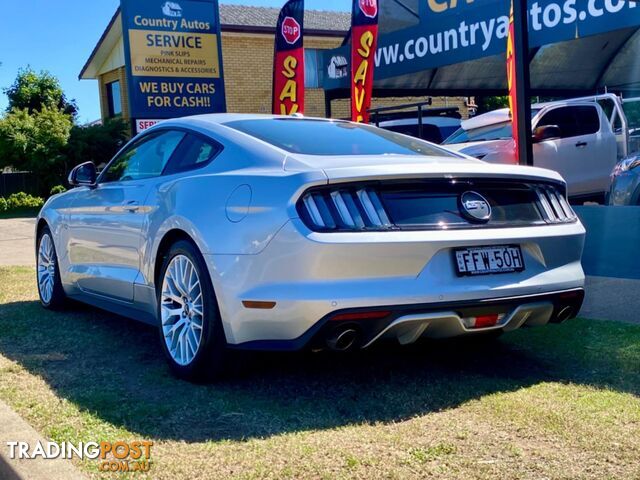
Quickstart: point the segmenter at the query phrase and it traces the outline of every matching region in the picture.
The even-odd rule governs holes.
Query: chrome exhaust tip
[[[562,308],[555,317],[554,322],[555,323],[561,323],[569,319],[574,317],[574,308],[571,306],[567,306],[563,308]]]
[[[344,352],[354,348],[355,345],[360,336],[358,331],[354,328],[347,327],[343,329],[339,329],[329,335],[326,341],[328,348],[334,351]]]

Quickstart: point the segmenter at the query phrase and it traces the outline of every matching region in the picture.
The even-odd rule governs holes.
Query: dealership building
[[[232,5],[220,5],[221,40],[227,110],[236,113],[271,113],[274,40],[279,9],[272,8]],[[128,95],[129,89],[125,63],[125,43],[123,37],[122,14],[119,8],[112,18],[80,73],[80,79],[98,80],[102,120],[118,115],[130,121]],[[340,47],[349,33],[351,22],[351,13],[307,10],[305,14],[305,47],[307,51],[307,62],[314,63],[316,52]],[[309,77],[307,81],[305,114],[309,116],[325,116],[327,111],[325,91]],[[432,98],[433,107],[446,106],[459,107],[461,115],[466,116],[465,97]],[[334,118],[346,118],[350,116],[349,99],[343,98],[332,101],[331,114]],[[424,100],[425,97],[408,96],[400,98],[374,99],[374,106],[385,106]]]

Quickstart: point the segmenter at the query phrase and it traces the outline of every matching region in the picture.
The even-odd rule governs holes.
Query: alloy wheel
[[[37,268],[38,282],[38,289],[43,302],[47,305],[52,301],[56,270],[56,262],[54,245],[50,236],[47,232],[41,238],[38,250]]]
[[[199,349],[202,339],[204,315],[202,288],[197,271],[192,261],[186,255],[177,255],[171,261],[166,269],[163,280],[160,305],[163,336],[169,353],[174,361],[181,366],[189,365],[193,360]]]

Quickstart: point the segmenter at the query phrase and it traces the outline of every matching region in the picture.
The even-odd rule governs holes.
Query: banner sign
[[[272,113],[278,115],[290,115],[294,113],[304,113],[305,75],[304,32],[304,0],[288,0],[280,12],[276,28],[276,34],[274,58],[273,92]]]
[[[518,109],[516,89],[516,62],[517,57],[522,52],[516,52],[514,43],[515,39],[513,0],[511,0],[511,5],[509,19],[509,24],[507,42],[506,59],[507,79],[510,113],[512,121],[512,133],[515,144],[515,157],[516,163],[519,163],[519,155],[518,116]]]
[[[510,0],[420,0],[420,25],[379,36],[379,45],[375,52],[376,79],[386,79],[430,69],[504,53],[508,34]],[[640,26],[640,1],[614,0],[528,0],[529,16],[529,43],[532,48],[630,27]],[[348,68],[349,46],[322,52],[320,79],[325,89],[347,88],[350,79],[343,77],[344,69]]]
[[[132,119],[163,119],[205,113],[226,112],[226,106],[220,37],[218,0],[180,0],[176,1],[154,0],[121,0],[122,23],[129,94],[130,115]]]
[[[377,46],[379,9],[377,0],[353,0],[351,42],[351,121],[369,123],[369,111],[371,104],[373,85],[373,77],[375,65],[374,58]]]

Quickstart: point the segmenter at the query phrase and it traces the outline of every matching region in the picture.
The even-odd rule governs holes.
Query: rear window
[[[458,157],[456,155],[423,141],[367,125],[346,122],[288,118],[280,119],[261,119],[233,121],[224,125],[252,136],[289,152],[307,155],[385,155],[390,154]]]
[[[422,130],[422,136],[420,136],[419,125],[415,124],[406,125],[386,126],[381,127],[387,130],[418,138],[434,143],[441,143],[443,139],[438,127],[428,124],[423,124]]]

